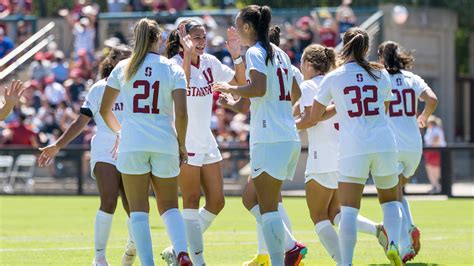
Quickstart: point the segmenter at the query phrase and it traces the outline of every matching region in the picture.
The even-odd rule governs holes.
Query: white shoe
[[[110,266],[106,260],[105,258],[100,258],[102,259],[94,259],[93,263],[91,264],[94,266]]]
[[[177,259],[173,246],[172,246],[165,248],[160,254],[162,258],[167,264],[169,266],[178,266],[178,262]]]
[[[126,248],[122,258],[122,266],[130,266],[134,263],[136,256],[137,253],[135,245],[132,241],[129,241],[126,246]]]

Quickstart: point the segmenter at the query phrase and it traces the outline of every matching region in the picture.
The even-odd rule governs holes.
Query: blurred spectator
[[[292,36],[298,40],[298,46],[297,57],[299,58],[302,53],[303,50],[313,42],[314,35],[311,25],[312,27],[312,20],[309,16],[304,16],[299,19],[296,24],[296,28],[294,27],[289,23],[285,23],[285,26],[288,33]]]
[[[5,144],[10,145],[21,145],[33,147],[35,148],[38,147],[37,135],[32,129],[30,123],[27,118],[26,114],[20,113],[18,121],[11,123],[7,128],[7,129],[2,132]]]
[[[30,64],[29,71],[29,75],[32,80],[36,80],[42,84],[44,82],[44,78],[49,75],[51,74],[50,63],[50,62],[45,59],[44,54],[43,52],[37,52],[34,57],[34,61]]]
[[[61,102],[66,100],[67,98],[66,91],[64,87],[60,83],[56,82],[55,81],[54,76],[51,75],[45,78],[45,80],[46,87],[45,88],[45,95],[47,99],[50,104],[56,106]]]
[[[12,0],[14,7],[14,12],[17,13],[24,15],[31,15],[32,11],[32,0]]]
[[[78,20],[75,20],[73,16],[70,13],[66,18],[69,23],[72,27],[72,31],[74,36],[74,55],[77,56],[80,50],[84,49],[91,59],[93,58],[94,52],[94,39],[96,34],[95,25],[94,27],[95,19],[93,22],[90,18],[94,16],[82,17]]]
[[[77,57],[78,55],[77,59],[71,67],[71,72],[76,71],[77,71],[78,75],[84,79],[88,79],[92,77],[92,75],[93,65],[91,60],[88,55],[87,51],[84,49],[80,49],[78,52]]]
[[[3,18],[7,16],[11,13],[12,5],[10,4],[10,0],[0,0],[0,18]]]
[[[75,69],[71,71],[70,75],[70,79],[65,82],[65,84],[69,98],[72,102],[76,102],[79,101],[79,97],[82,92],[85,91],[85,82],[83,78],[81,77],[80,72],[76,69]]]
[[[108,13],[109,12],[124,12],[127,7],[129,1],[127,0],[107,0]]]
[[[441,156],[439,151],[424,151],[425,166],[426,168],[428,178],[433,188],[427,193],[433,194],[437,194],[441,192],[440,178],[441,176]],[[426,132],[424,136],[425,147],[445,147],[446,145],[441,119],[433,115],[429,117]]]
[[[64,60],[64,53],[60,51],[56,51],[54,54],[54,61],[51,65],[51,70],[55,78],[55,81],[62,84],[67,80],[69,73],[69,69],[68,65]]]
[[[336,13],[336,20],[338,24],[339,29],[339,33],[342,34],[346,32],[349,28],[354,27],[357,19],[355,15],[355,14],[350,6],[352,2],[352,0],[342,0],[342,1],[341,5],[337,8]]]
[[[21,44],[29,38],[30,34],[29,30],[25,21],[21,20],[19,22],[18,20],[16,31],[16,39],[15,41],[17,45]]]
[[[0,27],[0,58],[2,58],[11,51],[14,47],[14,45],[11,39],[7,36],[6,35],[4,29]]]
[[[328,10],[324,9],[320,11],[320,17],[324,20],[322,25],[320,24],[319,17],[317,11],[310,12],[313,19],[313,26],[315,31],[319,33],[320,39],[321,44],[327,47],[335,47],[337,43],[338,35],[337,37],[338,30],[338,26],[336,22],[333,18],[331,14]]]

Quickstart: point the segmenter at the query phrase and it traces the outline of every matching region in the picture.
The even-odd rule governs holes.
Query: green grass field
[[[0,265],[90,265],[93,257],[93,227],[95,214],[99,201],[97,197],[46,197],[0,196]],[[445,201],[411,201],[415,221],[421,229],[422,237],[422,250],[413,265],[474,265],[474,200],[450,200]],[[241,204],[238,197],[227,198],[226,207],[205,235],[205,240],[207,265],[239,265],[254,254],[256,250],[256,237],[254,220]],[[285,198],[284,203],[291,219],[295,236],[309,246],[309,253],[304,261],[306,265],[332,265],[333,263],[319,242],[315,233],[303,198]],[[124,210],[117,208],[109,243],[107,257],[112,266],[120,265],[122,252],[127,238]],[[356,265],[385,264],[387,260],[374,237],[367,235],[359,234],[354,261]],[[169,244],[161,219],[156,210],[156,203],[152,201],[151,222],[156,265],[164,265],[158,253]],[[381,220],[381,211],[375,197],[363,200],[362,214],[376,221]]]

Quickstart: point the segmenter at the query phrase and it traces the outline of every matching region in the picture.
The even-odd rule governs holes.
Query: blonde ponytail
[[[158,42],[161,37],[161,31],[156,21],[144,18],[137,23],[134,28],[134,47],[131,58],[127,65],[125,69],[125,78],[128,82],[136,73],[143,62],[147,53],[148,53],[150,48],[154,43]]]

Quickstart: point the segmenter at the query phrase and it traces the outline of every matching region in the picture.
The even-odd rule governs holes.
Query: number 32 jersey
[[[320,85],[320,91],[315,95],[315,100],[322,104],[327,106],[333,98],[335,103],[337,112],[337,119],[340,125],[340,135],[339,158],[343,158],[360,155],[383,152],[396,152],[396,144],[394,136],[388,124],[388,117],[385,113],[385,109],[384,102],[392,99],[390,79],[388,72],[384,70],[373,73],[381,79],[375,80],[360,66],[356,63],[347,63],[326,75]]]
[[[166,58],[154,53],[148,53],[145,57],[143,62],[133,77],[126,81],[125,76],[126,67],[130,59],[119,62],[112,72],[107,81],[107,85],[115,89],[120,90],[124,104],[124,109],[122,117],[122,131],[121,142],[119,148],[119,152],[143,151],[148,152],[156,152],[174,155],[178,155],[178,146],[176,132],[174,128],[174,107],[172,93],[175,89],[181,89],[185,90],[187,86],[185,75],[182,68],[172,63]]]
[[[417,107],[418,99],[425,90],[429,88],[423,79],[411,72],[402,70],[401,73],[390,75],[392,86],[392,92],[395,96],[393,101],[390,102],[389,113],[390,118],[389,121],[392,131],[394,132],[397,143],[397,147],[399,151],[418,152],[422,152],[422,141],[420,132],[416,118]]]
[[[294,76],[291,63],[287,54],[279,48],[272,44],[274,54],[273,61],[269,61],[266,65],[266,52],[259,42],[248,49],[246,55],[246,78],[250,81],[250,71],[254,70],[266,75],[266,92],[264,96],[260,97],[250,98],[251,103],[250,108],[251,113],[250,126],[250,142],[251,146],[257,143],[273,143],[291,141],[299,141],[299,136],[296,129],[296,125],[292,113],[291,90]]]

